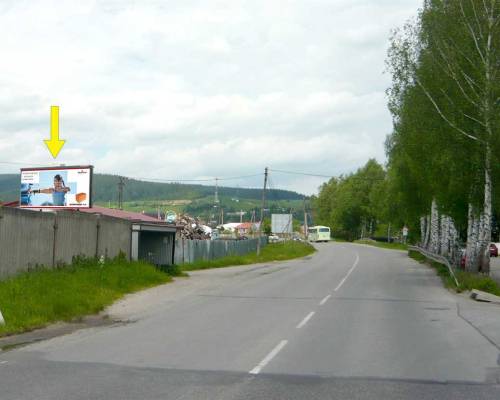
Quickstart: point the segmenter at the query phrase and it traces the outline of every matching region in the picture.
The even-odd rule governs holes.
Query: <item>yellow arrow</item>
[[[59,106],[51,106],[51,116],[50,127],[51,125],[50,134],[50,139],[44,141],[53,158],[57,158],[58,155],[65,143],[65,140],[59,140]]]

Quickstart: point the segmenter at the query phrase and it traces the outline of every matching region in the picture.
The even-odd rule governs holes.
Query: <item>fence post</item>
[[[98,214],[96,217],[96,238],[95,255],[96,259],[99,258],[99,249],[100,231],[100,217]]]

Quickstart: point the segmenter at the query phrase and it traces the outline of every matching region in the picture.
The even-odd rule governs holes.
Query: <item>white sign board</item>
[[[293,231],[293,214],[271,214],[271,230],[273,234],[291,234]]]
[[[93,166],[76,166],[74,167],[26,168],[21,170],[20,207],[25,208],[89,208],[92,204],[91,194]]]

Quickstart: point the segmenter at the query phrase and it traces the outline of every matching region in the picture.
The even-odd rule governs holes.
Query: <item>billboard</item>
[[[88,208],[92,206],[92,201],[91,197],[93,166],[62,166],[60,167],[36,168],[21,168],[21,175],[20,200],[20,207],[27,208]]]
[[[293,231],[293,214],[271,214],[271,229],[273,234],[291,234]]]

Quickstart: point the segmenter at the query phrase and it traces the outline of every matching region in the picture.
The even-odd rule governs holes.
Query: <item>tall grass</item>
[[[142,262],[129,262],[122,258],[106,261],[103,265],[93,259],[76,258],[72,265],[54,269],[41,269],[24,273],[0,282],[0,309],[5,318],[6,324],[0,327],[0,336],[13,333],[17,333],[43,326],[56,321],[66,321],[86,315],[99,312],[125,294],[171,281],[171,277],[165,273],[158,270],[152,265]]]
[[[273,261],[287,260],[306,256],[313,253],[315,251],[314,247],[307,243],[295,241],[285,241],[287,242],[269,244],[263,247],[259,256],[255,253],[251,253],[241,256],[229,256],[214,260],[200,260],[190,264],[183,264],[179,267],[185,271],[214,268],[218,268],[239,265],[245,265]]]
[[[409,251],[409,256],[414,259],[422,263],[426,263],[434,268],[439,276],[440,276],[445,286],[458,292],[476,289],[496,295],[500,296],[500,287],[493,279],[487,276],[479,274],[475,274],[465,271],[454,271],[459,285],[457,288],[455,281],[451,276],[447,267],[440,263],[428,259],[423,255],[416,251]]]

